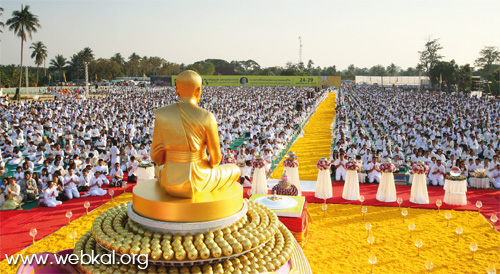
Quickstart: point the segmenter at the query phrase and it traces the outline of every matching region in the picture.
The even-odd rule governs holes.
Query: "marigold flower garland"
[[[335,93],[331,92],[325,100],[320,105],[307,124],[304,129],[304,135],[300,138],[291,146],[290,151],[294,151],[299,157],[300,164],[299,169],[300,180],[316,181],[317,177],[317,170],[316,165],[318,157],[329,157],[331,146],[331,131],[330,126],[333,121],[335,114]],[[281,162],[272,174],[271,178],[276,179],[280,179],[283,172],[283,160]]]

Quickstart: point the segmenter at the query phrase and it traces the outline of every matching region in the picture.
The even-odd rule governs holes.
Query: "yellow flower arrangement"
[[[91,228],[94,221],[97,217],[105,211],[121,203],[133,200],[132,199],[132,193],[124,193],[92,211],[89,214],[72,221],[70,224],[63,227],[57,231],[46,237],[41,240],[35,242],[35,244],[13,255],[14,257],[18,254],[25,255],[29,255],[41,252],[51,252],[55,253],[62,250],[73,248],[73,241],[70,237],[70,233],[76,231],[77,235],[77,239],[79,238]],[[0,273],[15,273],[20,265],[9,265],[5,259],[0,262]],[[25,232],[29,234],[29,231]]]
[[[290,151],[294,151],[298,157],[299,163],[299,172],[300,180],[316,181],[318,172],[316,165],[319,158],[324,157],[329,158],[331,145],[331,130],[330,125],[332,124],[335,114],[335,93],[331,92],[325,100],[320,105],[307,124],[304,129],[304,135],[295,142],[290,149]],[[276,179],[280,179],[283,172],[283,159],[274,171],[271,178]]]
[[[309,227],[310,233],[304,252],[310,263],[313,273],[318,274],[329,273],[370,273],[371,264],[367,261],[371,254],[375,254],[378,260],[374,267],[374,273],[426,273],[425,263],[427,259],[431,259],[434,265],[431,273],[485,273],[489,264],[496,264],[497,270],[500,265],[500,233],[492,229],[491,225],[485,220],[483,216],[471,211],[453,211],[449,227],[447,227],[444,212],[439,213],[435,210],[410,208],[404,224],[400,211],[397,207],[378,207],[368,206],[368,212],[362,221],[360,205],[329,204],[325,218],[320,204],[313,204],[309,203],[308,208],[314,220]],[[370,247],[367,241],[367,231],[365,227],[367,221],[371,223],[370,235],[374,236],[374,242],[370,254]],[[473,259],[469,244],[474,241],[479,247]],[[422,239],[423,244],[418,257],[415,242],[417,238]],[[457,243],[456,226],[461,226],[464,232]],[[408,226],[410,222],[415,224],[411,239]]]

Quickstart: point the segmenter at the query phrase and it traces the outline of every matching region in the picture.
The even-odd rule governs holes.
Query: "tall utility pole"
[[[302,63],[302,39],[300,35],[299,38],[299,64]]]
[[[26,82],[25,85],[26,83],[26,87],[27,89],[29,85],[28,78],[28,66],[26,66],[26,73],[25,71],[26,77]]]

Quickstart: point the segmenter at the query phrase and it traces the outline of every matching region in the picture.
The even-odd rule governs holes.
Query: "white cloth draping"
[[[144,181],[152,179],[156,178],[155,177],[155,169],[153,165],[152,167],[142,168],[139,167],[137,170],[137,181],[138,183]]]
[[[284,168],[286,172],[286,173],[291,184],[295,185],[298,191],[298,194],[296,195],[300,196],[302,195],[301,192],[300,181],[299,176],[298,167],[286,167]]]
[[[387,173],[383,172],[381,176],[381,181],[378,187],[378,192],[377,190],[376,198],[378,201],[385,202],[392,202],[396,201],[397,197],[396,192],[394,177],[393,173]]]
[[[489,188],[490,186],[490,178],[477,178],[471,177],[470,179],[470,183],[471,187],[480,188]]]
[[[424,174],[417,174],[413,176],[413,180],[411,189],[411,193],[410,202],[418,204],[429,204],[429,198],[427,188],[427,184],[426,175]]]
[[[358,175],[356,170],[348,170],[347,173],[345,182],[343,190],[342,198],[348,200],[359,200],[360,194],[359,190],[359,186]]]
[[[252,186],[250,192],[252,194],[268,194],[267,183],[265,168],[255,168],[254,171],[253,175]]]
[[[319,170],[317,180],[315,191],[315,197],[321,199],[328,199],[332,197],[332,185],[329,170]]]
[[[467,190],[467,181],[465,180],[459,181],[445,180],[444,187],[445,193],[444,197],[443,202],[450,205],[458,205],[458,206],[467,204],[466,194]]]

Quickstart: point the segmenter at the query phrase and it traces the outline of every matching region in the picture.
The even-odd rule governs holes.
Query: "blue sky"
[[[50,60],[58,53],[68,57],[87,46],[91,47],[97,57],[108,58],[118,51],[127,58],[133,51],[142,56],[159,56],[171,62],[189,63],[210,58],[233,60],[253,59],[263,66],[284,65],[289,61],[297,63],[299,53],[299,36],[302,36],[303,45],[302,58],[305,63],[311,58],[316,65],[325,66],[335,65],[340,69],[345,69],[350,63],[362,67],[370,67],[377,64],[388,65],[392,62],[404,68],[418,64],[418,51],[422,49],[427,37],[440,38],[444,48],[441,53],[448,60],[454,59],[460,64],[473,63],[484,46],[500,46],[500,15],[500,0],[463,1],[459,0],[412,0],[290,1],[242,1],[126,1],[92,0],[82,1],[66,0],[52,1],[48,0],[26,1],[2,0],[0,5],[5,10],[0,20],[4,22],[11,16],[13,10],[20,9],[21,3],[30,5],[32,12],[38,15],[42,26],[25,48],[25,56],[29,56],[29,44],[40,39],[47,46]],[[18,64],[20,57],[20,40],[5,28],[0,36],[0,64]]]

